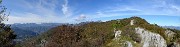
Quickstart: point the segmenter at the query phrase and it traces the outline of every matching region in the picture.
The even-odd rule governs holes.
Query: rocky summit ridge
[[[158,24],[151,24],[146,21],[146,20],[139,17],[134,16],[129,18],[119,19],[103,22],[97,21],[99,22],[89,22],[79,23],[82,25],[64,25],[53,28],[50,30],[35,38],[30,39],[25,42],[24,42],[22,46],[26,47],[27,46],[37,47],[41,46],[46,47],[180,47],[180,31],[178,30],[166,28],[161,28],[163,27],[156,25]]]

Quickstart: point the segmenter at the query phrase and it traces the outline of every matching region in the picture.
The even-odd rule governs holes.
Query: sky
[[[6,6],[8,8],[6,12],[10,12],[9,20],[4,22],[8,24],[19,23],[76,23],[88,21],[99,21],[97,20],[106,21],[115,19],[119,19],[126,18],[134,16],[138,16],[145,19],[152,24],[155,23],[162,26],[180,26],[180,0],[3,0],[3,1],[2,5]]]

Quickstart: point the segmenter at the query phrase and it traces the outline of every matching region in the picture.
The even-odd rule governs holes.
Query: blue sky
[[[9,17],[9,21],[6,21],[4,22],[9,24],[16,23],[77,23],[85,21],[95,21],[99,20],[106,21],[110,20],[115,19],[127,18],[133,16],[137,16],[141,17],[145,19],[149,22],[151,23],[155,23],[159,25],[165,26],[180,26],[180,0],[3,0],[3,5],[5,5],[8,9],[7,11],[11,12],[10,16]]]

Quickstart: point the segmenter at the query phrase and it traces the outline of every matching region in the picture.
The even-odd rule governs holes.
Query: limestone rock
[[[130,25],[134,25],[134,20],[131,20]]]
[[[141,43],[143,46],[144,47],[166,47],[167,46],[166,41],[163,37],[158,34],[150,32],[150,31],[145,30],[142,28],[138,28],[140,27],[136,28],[135,29],[136,33],[138,33],[140,35],[141,39]]]
[[[115,39],[118,39],[118,37],[122,36],[120,35],[122,31],[120,30],[118,30],[113,32],[115,32]]]

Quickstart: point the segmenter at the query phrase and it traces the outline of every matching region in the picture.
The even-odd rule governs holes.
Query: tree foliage
[[[10,27],[10,25],[6,25],[3,23],[1,22],[7,20],[7,18],[9,15],[8,13],[8,15],[5,13],[7,8],[6,7],[1,5],[0,8],[1,8],[0,13],[0,46],[3,47],[13,47],[14,46],[13,42],[13,38],[14,40],[16,36],[13,32]],[[2,3],[2,0],[0,0],[0,3]]]

